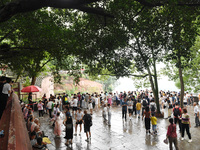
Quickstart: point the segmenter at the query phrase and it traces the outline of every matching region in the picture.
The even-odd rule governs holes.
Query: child
[[[102,115],[105,123],[107,121],[106,116],[106,110],[107,112],[106,104],[104,104],[103,113],[102,111],[103,114]]]
[[[157,134],[157,119],[154,114],[153,112],[152,114],[151,121],[152,125],[152,129],[154,134]]]
[[[108,112],[108,125],[111,126],[111,111],[110,104],[108,104],[108,110],[107,108]]]
[[[140,100],[138,100],[136,104],[136,109],[138,117],[139,118],[140,118],[140,114],[141,106]]]

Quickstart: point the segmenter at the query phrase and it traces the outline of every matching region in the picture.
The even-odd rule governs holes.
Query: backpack
[[[92,126],[92,117],[88,114],[87,113],[86,120],[85,121],[87,125]]]
[[[145,108],[147,105],[147,101],[145,100],[144,99],[142,104]]]
[[[155,105],[152,105],[151,110],[152,111],[154,112],[155,110]]]
[[[178,108],[174,108],[174,116],[176,117],[180,116],[179,107]]]

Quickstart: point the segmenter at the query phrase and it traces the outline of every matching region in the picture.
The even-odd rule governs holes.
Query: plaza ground
[[[44,118],[40,119],[41,126],[41,130],[48,136],[52,143],[47,145],[50,150],[72,150],[70,149],[77,150],[165,150],[169,149],[169,145],[164,144],[163,141],[166,137],[167,127],[169,124],[168,119],[158,119],[158,126],[157,124],[158,131],[158,135],[146,135],[146,131],[144,126],[144,122],[141,117],[140,119],[134,116],[131,122],[128,117],[127,122],[122,120],[121,107],[113,107],[112,110],[111,124],[110,128],[106,123],[103,122],[101,108],[98,112],[94,112],[93,117],[93,125],[91,128],[92,137],[89,143],[85,141],[86,137],[85,133],[82,130],[81,136],[79,136],[79,127],[78,130],[78,135],[73,138],[73,145],[68,147],[65,145],[66,139],[62,138],[65,136],[65,127],[66,126],[62,125],[63,130],[62,134],[60,138],[55,138],[53,132],[53,128],[49,124],[49,117],[45,113]],[[185,132],[185,140],[183,141],[180,140],[180,135],[178,131],[178,124],[177,127],[178,142],[179,150],[200,150],[199,142],[200,140],[200,128],[194,128],[195,124],[194,123],[193,106],[187,106],[191,120],[191,126],[190,130],[192,138],[192,143],[188,143],[188,137]],[[38,112],[35,112],[36,117],[38,116]]]

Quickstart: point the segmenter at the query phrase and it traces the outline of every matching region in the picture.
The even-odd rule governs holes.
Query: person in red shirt
[[[174,121],[174,122],[176,125],[178,121],[179,127],[179,132],[181,132],[181,118],[180,120],[182,112],[181,106],[180,108],[178,102],[177,103],[176,101],[175,106],[173,109]]]
[[[169,141],[169,146],[170,150],[173,150],[172,145],[172,143],[174,143],[175,149],[178,150],[179,150],[178,145],[177,137],[176,130],[176,124],[173,123],[173,118],[171,118],[169,119],[170,125],[168,127],[167,134],[168,135],[166,135]]]

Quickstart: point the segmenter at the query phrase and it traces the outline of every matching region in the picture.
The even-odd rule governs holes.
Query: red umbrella
[[[39,87],[34,85],[32,85],[30,86],[25,87],[20,91],[23,92],[28,92],[26,93],[34,92],[38,92],[43,90]]]

